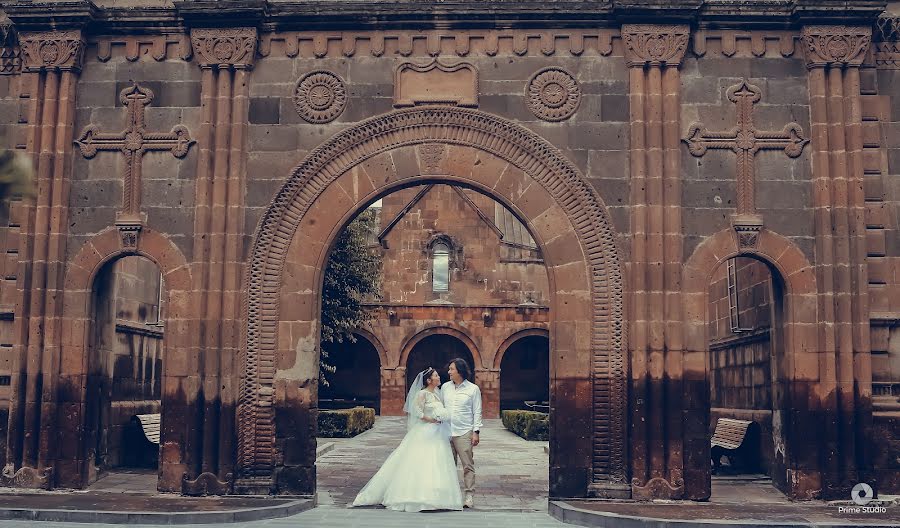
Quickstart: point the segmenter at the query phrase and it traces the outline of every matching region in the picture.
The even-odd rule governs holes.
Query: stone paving
[[[499,419],[489,419],[484,422],[480,445],[475,448],[476,482],[475,506],[477,510],[547,511],[548,455],[545,451],[546,442],[526,441],[505,429]],[[406,417],[378,417],[372,429],[352,439],[319,439],[319,443],[334,442],[334,448],[317,460],[317,482],[318,504],[323,505],[344,506],[351,503],[358,492],[375,473],[386,458],[401,441],[406,431]]]

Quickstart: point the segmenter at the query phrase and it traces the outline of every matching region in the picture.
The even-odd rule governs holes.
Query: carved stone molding
[[[43,489],[47,490],[51,489],[52,483],[53,468],[51,467],[40,469],[24,466],[15,471],[13,464],[7,464],[0,475],[0,486],[33,489]]]
[[[252,67],[255,56],[257,41],[257,32],[255,28],[230,28],[228,29],[195,29],[191,31],[191,42],[193,49],[202,68],[224,68],[247,69]]]
[[[876,66],[882,69],[900,69],[900,16],[882,16],[877,19],[876,26],[876,32],[873,36],[875,51],[874,53]]]
[[[97,59],[102,62],[110,60],[114,53],[118,54],[124,52],[125,59],[131,63],[148,56],[158,62],[176,57],[182,60],[189,60],[192,56],[192,52],[190,38],[186,35],[164,34],[166,35],[134,35],[98,38],[96,44]]]
[[[786,124],[781,131],[765,131],[757,130],[752,121],[753,106],[761,100],[761,90],[745,80],[728,88],[726,92],[727,98],[737,106],[737,125],[726,131],[710,131],[700,122],[691,123],[687,135],[683,140],[688,146],[690,153],[696,157],[701,157],[710,149],[732,150],[737,156],[737,214],[755,214],[755,154],[761,150],[783,150],[791,159],[800,156],[804,147],[809,141],[803,134],[802,126],[793,122]]]
[[[81,31],[74,30],[61,32],[52,31],[48,32],[24,33],[20,34],[20,41],[23,71],[31,72],[50,70],[74,71],[78,72],[82,69],[85,45]]]
[[[289,57],[316,58],[341,58],[357,56],[382,56],[423,57],[454,56],[461,57],[476,56],[537,55],[550,56],[566,54],[574,56],[589,55],[609,56],[613,51],[613,41],[618,33],[615,29],[585,30],[467,30],[322,32],[292,31],[265,33],[260,36],[259,53],[262,57],[269,56],[275,50]]]
[[[680,478],[676,479],[674,483],[670,483],[665,479],[660,477],[656,477],[649,480],[645,485],[641,486],[638,479],[632,479],[632,498],[638,500],[657,500],[662,499],[673,500],[682,499],[684,492],[684,481]]]
[[[764,225],[762,217],[755,214],[739,214],[731,216],[731,222],[737,238],[738,246],[742,250],[746,249],[748,250],[757,248],[759,234]]]
[[[871,28],[860,26],[805,26],[803,30],[803,40],[808,68],[830,66],[859,66],[865,58],[866,52],[871,42]]]
[[[331,122],[341,114],[346,106],[347,94],[344,82],[334,73],[320,70],[308,73],[298,80],[294,93],[294,100],[295,108],[301,118],[310,123],[319,124]]]
[[[693,33],[691,50],[694,55],[700,57],[706,56],[708,53],[728,57],[739,57],[744,58],[772,56],[791,57],[797,52],[800,38],[797,32],[784,30],[765,30],[743,31],[728,29],[715,30],[711,29],[702,29]]]
[[[182,494],[189,496],[226,495],[231,492],[233,477],[232,473],[227,474],[224,481],[218,480],[217,476],[209,472],[203,472],[196,479],[190,480],[187,474],[184,474],[182,480]]]
[[[679,65],[685,54],[691,31],[687,25],[660,25],[638,24],[626,24],[622,26],[622,39],[625,46],[625,53],[626,63],[631,67],[636,67],[648,65]]]
[[[119,218],[124,224],[140,223],[142,187],[141,182],[143,154],[150,151],[169,151],[177,158],[184,158],[195,141],[186,127],[182,125],[176,125],[169,133],[146,131],[145,108],[153,102],[154,95],[153,91],[135,84],[122,90],[120,94],[120,102],[127,108],[126,129],[119,133],[108,133],[100,132],[95,125],[88,125],[75,143],[84,157],[91,159],[100,151],[120,152],[126,156],[125,171],[123,175],[123,208]]]
[[[466,107],[478,107],[478,70],[468,62],[445,63],[436,58],[426,64],[417,64],[409,62],[402,63],[395,72],[394,103],[395,108],[409,107],[424,104],[442,104]]]
[[[577,81],[572,74],[560,68],[554,67],[548,67],[539,71],[531,77],[526,88],[527,103],[531,111],[540,119],[553,122],[566,120],[574,114],[580,104],[581,96],[581,91]]]
[[[19,73],[21,69],[21,50],[19,45],[17,32],[11,23],[0,24],[0,75],[10,75]]]
[[[427,143],[422,145],[419,149],[420,165],[423,171],[423,174],[437,174],[445,153],[445,146],[441,143]]]

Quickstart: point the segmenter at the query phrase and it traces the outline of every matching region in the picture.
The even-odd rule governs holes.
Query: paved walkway
[[[486,420],[481,435],[481,444],[475,448],[476,482],[475,506],[478,511],[492,510],[535,511],[546,512],[548,487],[548,456],[544,449],[548,442],[526,441],[505,429],[499,419]],[[336,446],[317,460],[317,482],[318,504],[323,505],[344,506],[351,503],[356,495],[400,442],[406,430],[406,417],[378,417],[373,429],[350,439],[320,439],[319,443],[334,442]]]
[[[320,506],[290,517],[252,522],[221,525],[238,528],[307,528],[439,528],[475,526],[489,528],[571,528],[571,525],[562,523],[541,512],[498,512],[476,511],[430,513],[411,513],[395,512],[387,510],[359,509],[331,506]],[[89,524],[23,521],[0,521],[0,528],[85,528]],[[180,525],[185,527],[208,528],[215,525]],[[151,525],[127,525],[130,528]],[[95,524],[100,527],[121,525],[105,525]]]

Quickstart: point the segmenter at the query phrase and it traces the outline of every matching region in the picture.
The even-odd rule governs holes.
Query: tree
[[[358,215],[340,234],[329,256],[324,277],[322,294],[321,343],[356,341],[353,332],[366,324],[373,316],[372,310],[363,305],[366,301],[380,300],[381,276],[381,254],[369,246],[370,235],[378,227],[375,209],[367,209]],[[328,362],[328,351],[321,346],[320,368],[320,383],[329,386],[327,374],[335,372],[335,367]]]

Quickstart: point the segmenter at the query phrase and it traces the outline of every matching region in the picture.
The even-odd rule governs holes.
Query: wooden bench
[[[154,414],[149,414],[135,415],[132,419],[133,422],[137,422],[147,440],[152,443],[158,445],[160,444],[160,431],[161,415],[158,413]]]
[[[713,466],[713,473],[721,467],[721,455],[729,456],[730,463],[733,455],[738,454],[742,459],[746,458],[745,453],[741,453],[742,447],[746,445],[749,430],[753,422],[749,421],[726,418],[719,418],[713,435],[711,439],[711,455]],[[742,460],[742,462],[749,462],[749,460]]]

